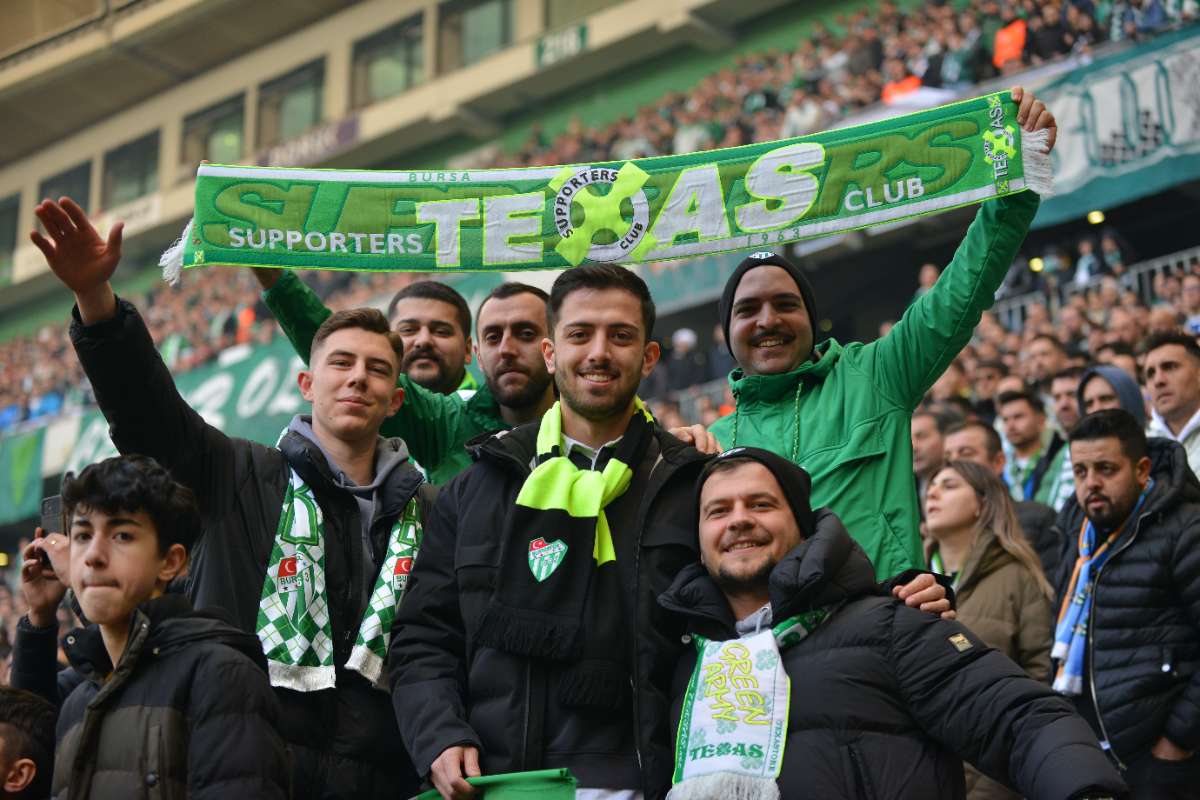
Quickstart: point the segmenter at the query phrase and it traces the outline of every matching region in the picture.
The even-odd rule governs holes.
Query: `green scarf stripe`
[[[581,165],[437,172],[299,169],[201,165],[197,174],[194,217],[178,243],[163,255],[164,278],[174,282],[183,268],[218,265],[376,271],[507,271],[563,268],[587,262],[645,263],[772,246],[938,212],[1029,189],[1047,194],[1051,179],[1045,132],[1022,133],[1008,91],[883,120],[791,139],[695,153]]]

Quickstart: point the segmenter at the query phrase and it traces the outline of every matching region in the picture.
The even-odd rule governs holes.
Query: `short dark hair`
[[[944,405],[930,404],[919,407],[912,415],[912,419],[923,416],[932,418],[939,433],[944,434],[950,427],[963,421],[963,417],[958,410]]]
[[[195,495],[189,488],[175,481],[167,470],[150,457],[131,454],[112,457],[86,467],[76,476],[69,473],[63,478],[62,497],[65,519],[69,525],[76,511],[82,508],[99,510],[107,513],[144,511],[152,520],[157,532],[159,553],[165,554],[172,544],[181,544],[189,553],[200,534],[201,518]]]
[[[1064,355],[1068,354],[1066,348],[1062,341],[1050,334],[1044,333],[1040,333],[1030,338],[1030,343],[1037,341],[1046,341],[1052,344],[1058,351]]]
[[[48,701],[33,693],[15,688],[0,686],[0,738],[5,742],[4,751],[10,761],[21,758],[27,758],[33,761],[36,767],[35,777],[22,794],[32,798],[49,797],[51,786],[52,768],[55,745],[56,710]]]
[[[612,264],[587,264],[564,270],[555,281],[550,292],[548,309],[551,331],[555,327],[560,310],[567,296],[575,291],[587,289],[597,290],[618,289],[629,292],[640,302],[646,342],[650,340],[656,319],[656,310],[648,288],[644,281],[630,269]]]
[[[1104,409],[1084,416],[1069,433],[1069,440],[1072,444],[1077,441],[1091,441],[1104,438],[1115,438],[1120,441],[1122,452],[1135,463],[1148,455],[1147,439],[1144,431],[1133,416],[1123,409]]]
[[[947,437],[956,433],[968,430],[979,430],[983,432],[986,444],[988,458],[993,458],[1002,451],[1002,443],[1000,435],[993,427],[978,420],[968,420],[951,426],[943,433]]]
[[[1123,341],[1118,340],[1109,342],[1103,344],[1097,348],[1097,354],[1103,350],[1111,350],[1114,355],[1123,355],[1132,357],[1136,355],[1132,346]]]
[[[404,299],[415,298],[439,301],[455,307],[457,319],[463,338],[469,338],[471,330],[471,314],[466,301],[460,293],[445,283],[428,279],[415,282],[397,292],[389,303],[386,316],[389,321],[394,317],[396,306]]]
[[[1200,359],[1200,345],[1198,345],[1195,337],[1181,330],[1165,331],[1150,335],[1142,341],[1139,347],[1139,352],[1143,355],[1147,355],[1153,350],[1169,345],[1178,345],[1184,348],[1193,358]]]
[[[1057,372],[1051,376],[1051,382],[1062,379],[1068,379],[1077,380],[1081,379],[1086,369],[1080,366],[1069,366]]]
[[[1009,369],[1005,363],[998,359],[982,359],[976,362],[975,369],[993,369],[999,371],[1002,377],[1009,375]]]
[[[996,401],[997,410],[1008,403],[1019,401],[1026,401],[1034,411],[1044,414],[1045,410],[1044,405],[1040,397],[1030,390],[1024,390],[1020,391],[1009,391],[1000,394]]]
[[[497,286],[483,298],[477,307],[475,317],[477,325],[483,309],[488,301],[495,299],[499,300],[522,294],[530,294],[535,296],[545,304],[549,304],[549,296],[544,290],[531,285],[519,282],[504,282]]]
[[[397,358],[397,373],[401,368],[403,361],[403,341],[399,334],[392,330],[387,318],[375,308],[362,307],[333,312],[318,328],[313,337],[310,349],[310,357],[329,336],[339,330],[355,328],[382,335],[387,338]]]

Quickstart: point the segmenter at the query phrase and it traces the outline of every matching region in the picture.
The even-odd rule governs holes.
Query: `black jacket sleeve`
[[[235,461],[233,441],[207,422],[182,399],[167,368],[156,349],[145,324],[133,304],[120,299],[115,317],[92,325],[83,325],[75,308],[70,333],[78,358],[92,385],[99,407],[110,424],[110,436],[121,454],[134,453],[150,456],[168,469],[178,481],[192,489],[205,516],[216,516],[232,504],[235,491]]]
[[[890,656],[904,702],[927,734],[988,775],[1012,787],[1031,800],[1051,800],[1076,797],[1090,789],[1124,797],[1129,791],[1101,749],[1087,723],[1075,713],[1071,705],[1044,685],[1031,679],[1014,663],[998,651],[992,650],[961,624],[897,605],[894,613]]]
[[[457,510],[464,476],[443,487],[427,520],[421,546],[404,598],[398,610],[389,647],[390,683],[395,711],[402,738],[419,775],[428,776],[433,761],[447,748],[458,745],[480,746],[478,736],[467,723],[465,704],[467,667],[466,634],[459,604],[455,565]]]
[[[1174,550],[1170,557],[1172,592],[1195,630],[1200,630],[1200,515],[1188,510],[1180,519],[1174,543]],[[1181,748],[1194,751],[1200,748],[1200,670],[1193,673],[1186,686],[1173,703],[1163,734]]]
[[[188,797],[198,800],[220,800],[237,797],[284,800],[290,796],[290,773],[285,745],[278,731],[279,713],[278,701],[265,673],[246,656],[215,647],[197,666],[193,674],[189,704],[188,779]]]
[[[44,628],[34,627],[24,615],[18,623],[13,652],[13,660],[10,679],[12,686],[37,694],[53,704],[57,710],[70,694],[84,679],[73,667],[59,671],[57,657],[57,625]]]

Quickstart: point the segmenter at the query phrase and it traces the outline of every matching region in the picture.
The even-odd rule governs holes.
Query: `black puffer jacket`
[[[655,601],[682,567],[698,558],[695,530],[686,523],[692,518],[693,485],[705,457],[658,428],[627,492],[606,509],[614,541],[620,582],[629,602],[628,636],[634,686],[632,706],[600,712],[566,709],[556,702],[561,667],[477,644],[479,625],[493,593],[502,554],[501,530],[534,459],[537,424],[490,436],[474,450],[478,462],[444,487],[432,512],[405,599],[398,612],[390,654],[394,700],[403,738],[421,775],[428,774],[432,762],[446,747],[468,744],[479,747],[484,774],[569,766],[585,787],[634,788],[640,782],[648,800],[661,796],[669,786],[671,763],[667,725],[667,687],[671,669],[681,652],[681,630],[671,630]],[[633,518],[644,524],[626,525]]]
[[[283,735],[294,751],[296,796],[389,797],[416,788],[417,780],[400,740],[387,695],[354,672],[344,670],[376,574],[365,574],[359,505],[348,492],[340,488],[318,446],[297,431],[287,434],[276,448],[229,437],[207,423],[181,398],[135,307],[121,300],[115,318],[86,327],[76,318],[70,329],[74,346],[110,426],[110,435],[120,452],[150,455],[196,493],[205,526],[192,558],[187,591],[196,607],[223,607],[237,627],[253,635],[262,589],[292,467],[309,484],[323,512],[328,593],[336,665],[336,689],[304,693],[279,688]],[[378,513],[371,529],[371,561],[379,568],[391,526],[423,484],[422,476],[407,462],[392,470],[378,492]],[[401,452],[404,443],[394,438],[380,445]]]
[[[1020,501],[1015,503],[1016,514],[1024,535],[1037,554],[1048,582],[1054,582],[1065,545],[1065,538],[1057,525],[1056,513],[1053,508],[1045,504],[1033,501]]]
[[[834,606],[834,614],[802,642],[783,651],[785,669],[792,680],[787,740],[779,783],[781,796],[789,800],[962,798],[965,793],[961,760],[969,760],[986,773],[1017,788],[1033,800],[1064,800],[1093,787],[1121,795],[1126,789],[1086,724],[1064,701],[961,625],[905,606],[875,588],[871,564],[832,511],[819,509],[815,535],[795,549],[772,571],[769,590],[777,622],[810,609]],[[703,567],[696,563],[682,572],[659,603],[687,620],[689,630],[717,641],[737,637],[729,604]],[[697,658],[692,646],[677,667],[673,684],[672,722],[677,728],[686,687]]]
[[[193,611],[184,596],[167,595],[142,605],[135,613],[126,650],[114,671],[97,627],[76,630],[65,641],[70,664],[85,679],[66,699],[60,711],[53,794],[59,800],[207,798],[288,798],[288,765],[284,744],[278,733],[279,707],[266,675],[266,664],[257,637],[238,630],[216,617]]]
[[[1200,484],[1188,465],[1186,450],[1174,441],[1151,437],[1148,442],[1155,484],[1133,529],[1115,543],[1113,553],[1097,575],[1089,631],[1086,681],[1095,688],[1095,711],[1115,756],[1126,763],[1147,753],[1161,735],[1187,750],[1200,750]],[[1078,536],[1084,521],[1084,512],[1074,497],[1059,516],[1070,542],[1059,571],[1057,586],[1059,602],[1067,591],[1078,552]]]

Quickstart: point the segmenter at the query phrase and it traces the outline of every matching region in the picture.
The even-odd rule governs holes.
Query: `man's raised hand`
[[[64,197],[58,202],[45,200],[35,208],[35,213],[48,233],[49,239],[36,230],[30,233],[30,239],[42,252],[51,270],[61,282],[75,294],[82,321],[89,324],[110,318],[116,312],[116,301],[108,282],[120,260],[123,225],[120,221],[114,225],[106,240],[102,239],[81,207],[69,198]]]
[[[1018,103],[1017,121],[1023,130],[1031,132],[1043,129],[1048,129],[1047,152],[1053,150],[1057,135],[1057,124],[1053,114],[1042,101],[1037,99],[1033,93],[1020,86],[1016,86],[1011,88],[1011,94],[1013,101]]]

